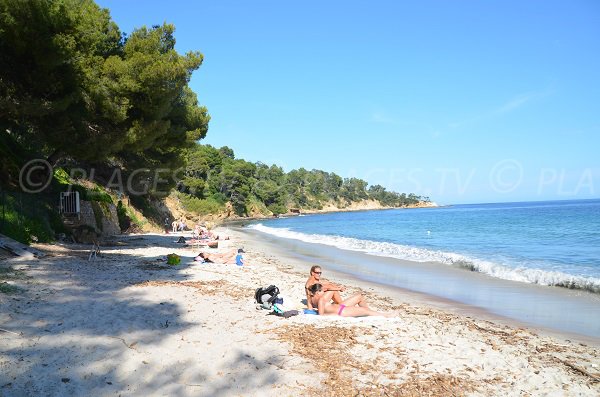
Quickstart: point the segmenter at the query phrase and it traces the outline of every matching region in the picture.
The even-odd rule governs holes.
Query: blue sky
[[[96,3],[111,10],[111,16],[126,34],[143,25],[174,23],[178,52],[201,51],[206,59],[189,84],[212,115],[208,135],[201,143],[233,148],[237,158],[282,166],[286,172],[296,168],[319,169],[385,186],[389,190],[424,195],[441,204],[588,198],[600,198],[600,1],[340,1],[165,1],[103,0]]]

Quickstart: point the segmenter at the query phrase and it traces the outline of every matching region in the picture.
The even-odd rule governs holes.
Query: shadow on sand
[[[280,380],[276,370],[260,371],[266,364],[276,367],[282,358],[275,353],[266,359],[257,360],[242,346],[236,346],[232,358],[222,369],[212,368],[213,377],[188,356],[176,361],[168,355],[172,352],[162,350],[161,342],[177,336],[200,324],[182,320],[188,309],[186,305],[170,301],[152,302],[133,292],[123,293],[124,289],[146,281],[181,281],[189,277],[181,272],[188,266],[193,253],[178,266],[166,267],[160,257],[149,257],[133,262],[131,257],[138,257],[140,251],[154,246],[181,248],[175,242],[178,236],[169,235],[119,236],[119,253],[111,253],[111,247],[103,247],[102,258],[88,262],[89,247],[80,245],[65,246],[60,254],[51,254],[40,260],[28,263],[5,263],[0,266],[25,267],[25,272],[31,277],[24,281],[22,293],[1,296],[0,327],[9,331],[0,333],[0,396],[43,395],[47,396],[124,394],[143,395],[203,395],[220,396],[246,393],[267,388]],[[161,354],[176,364],[165,367],[161,361]],[[236,368],[235,379],[227,375],[228,368]],[[215,379],[214,370],[220,370],[224,376]],[[198,319],[201,323],[212,319]]]

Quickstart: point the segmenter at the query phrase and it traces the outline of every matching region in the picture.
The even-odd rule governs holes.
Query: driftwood
[[[600,382],[600,377],[597,375],[593,374],[582,368],[572,363],[554,356],[554,358],[570,368],[583,375],[589,377],[595,382]]]

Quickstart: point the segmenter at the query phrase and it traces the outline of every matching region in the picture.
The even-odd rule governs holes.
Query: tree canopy
[[[203,56],[198,51],[180,55],[175,49],[174,25],[167,25],[137,28],[127,37],[112,20],[108,10],[101,8],[91,0],[0,0],[0,131],[9,133],[21,144],[45,155],[52,164],[65,157],[86,162],[101,162],[110,160],[130,169],[141,167],[171,167],[183,165],[183,151],[206,134],[210,117],[205,107],[199,105],[196,95],[188,86],[191,74],[202,65]]]
[[[343,178],[335,174],[319,170],[308,171],[302,168],[285,173],[282,168],[276,165],[267,165],[260,162],[251,163],[242,159],[236,159],[232,150],[226,146],[218,149],[211,146],[198,144],[188,151],[186,172],[178,188],[184,195],[183,199],[190,209],[207,209],[211,211],[222,208],[228,200],[238,215],[247,215],[253,205],[258,206],[257,210],[267,210],[274,214],[287,213],[291,208],[304,209],[321,209],[324,205],[333,204],[342,208],[352,203],[369,199],[379,201],[383,206],[398,207],[413,205],[430,199],[411,194],[391,192],[379,185],[369,187],[367,182],[357,178]]]

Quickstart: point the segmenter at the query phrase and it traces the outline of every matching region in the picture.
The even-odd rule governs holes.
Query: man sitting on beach
[[[341,297],[340,292],[344,291],[345,287],[337,285],[327,281],[321,279],[322,270],[320,266],[315,265],[311,267],[310,272],[310,276],[306,283],[305,288],[306,295],[307,299],[307,305],[310,310],[316,308],[316,304],[313,304],[311,298],[310,287],[318,283],[320,284],[322,289],[324,293],[324,297],[329,299],[327,301],[333,300],[333,302],[340,305],[343,301]]]
[[[312,303],[313,307],[317,307],[319,315],[335,315],[345,317],[379,316],[389,317],[393,317],[397,315],[397,313],[391,312],[378,312],[370,309],[361,294],[357,294],[343,301],[339,304],[334,303],[330,303],[331,299],[326,294],[328,293],[323,290],[323,286],[319,283],[314,283],[309,289],[311,297],[308,301]]]

